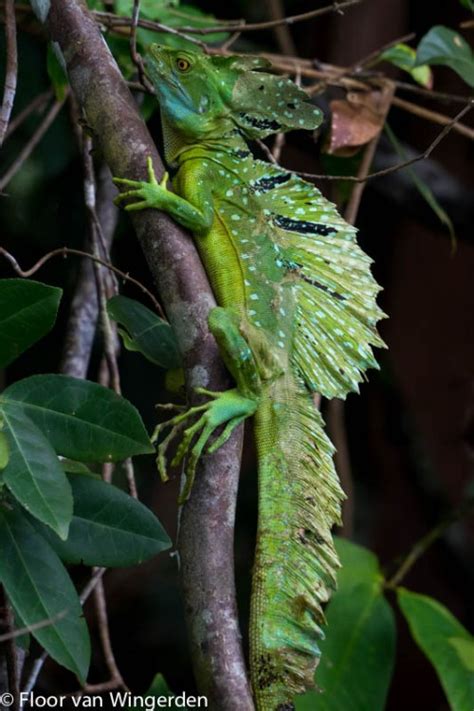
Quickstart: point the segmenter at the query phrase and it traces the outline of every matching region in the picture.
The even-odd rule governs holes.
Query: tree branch
[[[226,444],[202,462],[191,497],[182,510],[179,548],[182,564],[182,579],[192,647],[199,650],[194,656],[199,692],[209,697],[210,707],[246,711],[253,708],[238,631],[233,574],[233,536],[235,503],[242,432],[241,427]],[[158,177],[164,173],[163,165],[145,126],[138,114],[132,97],[94,21],[81,0],[51,0],[49,12],[43,22],[50,38],[59,44],[65,58],[71,87],[99,146],[113,174],[138,179],[146,179],[146,157],[151,156]],[[227,387],[228,381],[214,340],[208,330],[207,314],[215,302],[193,242],[186,233],[165,215],[154,209],[133,214],[133,224],[182,351],[190,399],[196,400],[192,387],[198,385],[217,390]],[[41,19],[44,3],[32,0],[33,7]],[[213,678],[204,672],[212,668]]]
[[[18,67],[15,8],[15,0],[6,0],[5,5],[5,26],[6,48],[6,62],[5,77],[3,99],[0,109],[0,146],[2,145],[7,130],[16,92]]]

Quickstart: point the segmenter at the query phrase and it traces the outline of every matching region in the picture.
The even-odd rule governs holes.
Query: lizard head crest
[[[322,112],[311,103],[306,93],[288,78],[269,73],[270,63],[266,59],[250,56],[211,56],[196,52],[151,45],[148,52],[147,67],[156,90],[162,109],[178,130],[191,137],[202,138],[214,135],[221,137],[236,127],[247,139],[263,138],[271,134],[296,129],[313,129],[319,126],[322,120]]]

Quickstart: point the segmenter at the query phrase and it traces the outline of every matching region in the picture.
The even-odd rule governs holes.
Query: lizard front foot
[[[188,420],[195,415],[200,414],[196,422],[185,429],[175,455],[171,462],[171,466],[176,466],[187,456],[185,471],[186,481],[179,498],[179,504],[184,503],[189,496],[194,480],[198,461],[210,438],[218,427],[225,424],[223,431],[207,449],[206,453],[211,454],[227,441],[234,429],[246,418],[254,414],[258,404],[256,400],[244,397],[235,389],[222,392],[214,392],[201,388],[196,388],[197,393],[206,395],[211,398],[207,403],[189,408],[186,412],[179,414],[167,421],[158,425],[153,434],[151,441],[155,443],[163,430],[171,428],[168,434],[159,445],[157,451],[157,464],[162,480],[166,481],[168,477],[166,471],[166,455],[169,444],[180,432]],[[196,435],[196,443],[191,444]]]
[[[140,210],[148,208],[161,208],[163,200],[163,196],[168,193],[167,184],[169,179],[169,175],[166,171],[159,183],[155,175],[151,157],[147,157],[147,165],[148,181],[137,181],[124,178],[113,178],[114,185],[122,185],[133,189],[120,193],[113,201],[117,205],[128,199],[132,198],[136,201],[126,205],[125,208],[128,211]]]

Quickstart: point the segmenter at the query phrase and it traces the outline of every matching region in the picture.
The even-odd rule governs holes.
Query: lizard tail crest
[[[329,598],[335,587],[335,576],[339,565],[331,534],[332,525],[340,520],[340,505],[344,496],[333,465],[333,447],[324,432],[322,418],[302,382],[292,378],[272,385],[271,399],[266,397],[256,413],[256,436],[259,464],[259,519],[252,601],[251,640],[251,664],[254,690],[259,711],[282,711],[292,709],[292,698],[313,686],[313,677],[319,656],[318,639],[323,636],[321,628],[325,621],[322,606]]]

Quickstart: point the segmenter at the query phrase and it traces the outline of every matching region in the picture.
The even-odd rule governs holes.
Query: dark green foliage
[[[422,595],[400,588],[398,592],[399,605],[408,623],[414,639],[435,668],[447,697],[452,711],[471,711],[474,707],[474,638],[443,605],[428,596]]]
[[[105,566],[137,565],[169,547],[170,541],[158,520],[147,508],[115,487],[97,479],[83,462],[117,461],[133,455],[154,452],[138,411],[126,400],[96,383],[58,375],[37,375],[17,382],[7,388],[0,397],[0,580],[16,613],[18,626],[32,626],[32,633],[52,658],[76,674],[82,683],[86,680],[90,657],[90,641],[79,598],[60,557],[69,562]],[[6,364],[44,335],[54,323],[62,291],[39,283],[20,280],[0,281],[1,364]],[[67,477],[64,471],[77,472]]]
[[[474,87],[474,56],[471,48],[464,38],[458,33],[447,27],[441,26],[434,26],[422,39],[418,47],[416,65],[419,66],[424,64],[435,65],[444,65],[449,67],[455,71],[469,86]]]
[[[110,316],[123,327],[120,331],[125,346],[128,350],[140,352],[151,362],[163,368],[170,369],[179,367],[181,363],[181,358],[175,336],[169,324],[139,302],[123,296],[116,296],[108,301],[107,309]]]
[[[62,293],[60,289],[33,281],[27,281],[23,279],[5,279],[0,281],[0,368],[8,365],[50,330],[54,324]]]
[[[32,633],[55,660],[72,671],[83,681],[86,677],[90,659],[90,642],[80,603],[74,587],[64,567],[55,553],[17,509],[12,511],[1,507],[0,512],[0,579],[13,606],[24,623],[28,625],[47,623],[40,628],[34,629]]]
[[[395,629],[394,614],[385,596],[387,585],[382,574],[376,557],[369,551],[344,539],[338,539],[336,545],[342,566],[338,579],[338,589],[326,610],[328,625],[326,638],[321,644],[322,657],[315,676],[317,691],[308,693],[296,702],[296,711],[345,711],[349,708],[355,711],[383,711],[393,672],[395,657]],[[409,625],[413,638],[435,668],[453,711],[471,711],[474,706],[474,638],[445,607],[432,598],[397,587],[398,604]]]
[[[136,565],[168,548],[172,543],[158,520],[149,509],[114,486],[100,480],[80,475],[69,476],[74,498],[74,511],[67,540],[63,541],[43,526],[39,529],[62,560],[67,563],[109,567]]]

